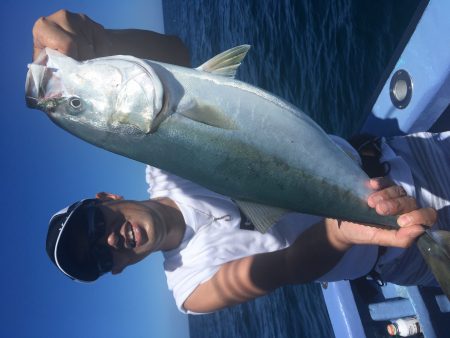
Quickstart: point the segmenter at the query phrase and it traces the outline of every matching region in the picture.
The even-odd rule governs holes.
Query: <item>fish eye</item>
[[[71,107],[75,109],[77,109],[81,108],[82,104],[81,100],[77,97],[72,97],[69,102]]]
[[[81,111],[83,107],[83,101],[79,97],[73,96],[74,97],[70,97],[68,101],[69,105],[69,110],[73,113],[77,113]]]

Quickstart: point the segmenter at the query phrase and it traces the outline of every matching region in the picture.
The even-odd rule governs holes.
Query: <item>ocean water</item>
[[[420,0],[234,0],[164,0],[163,4],[166,33],[177,35],[190,47],[192,64],[197,66],[222,51],[240,44],[250,44],[252,48],[238,71],[237,78],[265,89],[296,105],[318,122],[329,133],[349,137],[357,132],[368,112],[368,103],[388,63]],[[212,314],[189,317],[190,337],[333,337],[333,333],[320,288],[316,283],[282,288],[265,297]]]

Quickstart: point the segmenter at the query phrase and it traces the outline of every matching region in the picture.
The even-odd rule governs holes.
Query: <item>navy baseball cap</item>
[[[99,249],[96,243],[99,237],[104,234],[104,226],[103,217],[96,206],[101,201],[98,199],[86,199],[78,201],[54,214],[50,220],[49,225],[46,242],[46,251],[51,261],[66,275],[72,279],[83,282],[91,282],[96,280],[103,274],[110,271],[112,266],[112,259],[109,249],[105,247]],[[103,223],[103,228],[98,225]]]

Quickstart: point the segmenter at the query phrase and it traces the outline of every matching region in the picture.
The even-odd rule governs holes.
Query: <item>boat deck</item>
[[[419,6],[372,99],[368,106],[367,119],[361,131],[377,136],[389,136],[424,131],[440,132],[450,130],[450,33],[450,19],[450,0],[424,0]],[[387,336],[385,326],[390,321],[400,318],[414,316],[419,320],[424,337],[431,338],[450,337],[450,301],[439,288],[425,288],[414,286],[405,287],[392,284],[378,285],[372,280],[362,279],[355,281],[344,281],[329,283],[323,286],[323,293],[336,337],[380,337]]]

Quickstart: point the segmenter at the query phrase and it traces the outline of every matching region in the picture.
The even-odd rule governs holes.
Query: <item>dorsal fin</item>
[[[237,70],[247,53],[250,48],[250,45],[240,45],[223,52],[210,59],[200,66],[195,69],[197,70],[207,72],[217,75],[234,78]]]
[[[282,216],[290,212],[289,210],[271,206],[264,205],[252,202],[240,200],[234,200],[242,212],[254,225],[256,230],[262,233],[266,233],[268,229],[278,222]]]

